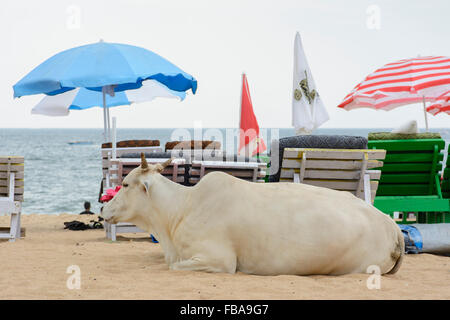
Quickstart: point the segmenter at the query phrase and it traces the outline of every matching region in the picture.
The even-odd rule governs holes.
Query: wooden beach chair
[[[286,182],[303,183],[316,186],[351,192],[368,203],[372,204],[378,187],[378,180],[381,174],[381,170],[368,170],[384,166],[382,161],[387,153],[383,150],[351,149],[329,149],[307,148],[285,148],[283,155],[280,176],[280,182]]]
[[[172,158],[182,158],[186,159],[186,164],[191,164],[195,160],[200,161],[204,160],[213,161],[218,160],[222,161],[225,154],[225,152],[219,148],[221,148],[221,143],[217,141],[205,140],[191,140],[187,141],[170,141],[166,143],[165,148],[166,153],[170,153]]]
[[[402,212],[402,223],[433,223],[438,222],[436,218],[450,211],[449,198],[445,199],[441,190],[439,170],[442,171],[443,150],[445,146],[445,141],[439,138],[429,139],[420,139],[420,133],[417,139],[376,140],[369,134],[368,149],[383,149],[387,151],[385,162],[383,167],[378,191],[374,205],[382,211],[392,216],[397,212]],[[408,213],[418,214],[415,222],[407,218]]]
[[[109,175],[115,177],[110,180],[114,186],[121,185],[123,180],[134,168],[138,167],[141,163],[141,158],[119,158],[110,161],[112,165],[109,171]],[[185,181],[185,173],[186,169],[185,166],[186,160],[181,158],[172,159],[172,163],[165,167],[161,174],[171,180],[177,183],[183,184]],[[148,164],[154,164],[163,163],[171,158],[146,158]]]
[[[221,171],[241,179],[253,182],[265,182],[264,178],[266,175],[267,164],[263,162],[243,162],[221,161],[200,161],[194,160],[190,169],[189,181],[193,186],[197,183],[208,173],[216,171]]]
[[[20,156],[0,156],[0,214],[7,214],[11,215],[10,224],[9,228],[0,228],[0,239],[8,239],[12,242],[21,237],[21,204],[23,200],[24,188],[24,157]]]
[[[132,170],[141,164],[141,158],[118,158],[116,159],[111,159],[110,162],[111,165],[108,174],[111,177],[110,182],[113,186],[121,185],[123,180],[128,174]],[[186,170],[185,166],[185,159],[173,159],[172,163],[165,168],[161,174],[172,181],[179,183],[184,183]],[[116,241],[117,234],[122,233],[149,233],[130,223],[126,223],[110,224],[105,221],[105,227],[106,237],[112,241]],[[146,158],[148,164],[156,164],[164,162],[171,158]]]
[[[120,158],[124,154],[135,153],[139,153],[143,152],[145,153],[162,152],[162,146],[161,148],[159,140],[126,140],[117,142],[115,150],[116,158]],[[103,176],[102,181],[102,190],[107,188],[111,188],[113,186],[109,180],[112,178],[109,174],[111,168],[112,169],[111,159],[113,159],[113,152],[112,143],[104,143],[101,150],[102,162],[102,172]]]

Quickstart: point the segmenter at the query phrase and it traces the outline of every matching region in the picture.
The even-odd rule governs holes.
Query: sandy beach
[[[2,264],[0,271],[0,299],[284,299],[450,299],[450,257],[446,257],[427,254],[407,255],[399,272],[393,275],[382,276],[380,289],[369,290],[366,285],[369,274],[354,274],[342,276],[257,276],[240,273],[233,275],[169,270],[164,261],[163,253],[159,245],[153,243],[143,234],[126,234],[118,236],[118,241],[114,243],[106,239],[104,230],[93,230],[77,231],[64,230],[63,222],[75,220],[88,222],[94,217],[67,214],[55,215],[23,215],[22,224],[26,229],[26,237],[13,243],[0,241],[0,260]],[[81,272],[81,288],[69,290],[66,284],[70,274],[65,272],[70,265],[78,265]],[[0,216],[0,226],[6,226],[9,222],[9,216]]]

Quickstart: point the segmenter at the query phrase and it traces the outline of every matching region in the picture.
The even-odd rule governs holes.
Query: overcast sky
[[[41,62],[62,50],[103,40],[140,46],[158,53],[198,80],[197,95],[190,95],[183,101],[158,99],[152,102],[114,108],[111,115],[118,117],[118,128],[193,127],[195,121],[201,120],[204,127],[237,127],[239,122],[239,103],[242,71],[247,74],[254,109],[260,127],[291,127],[291,110],[294,36],[296,31],[300,32],[306,55],[319,92],[330,114],[330,120],[321,127],[327,128],[348,127],[395,127],[407,120],[416,119],[420,127],[424,127],[423,110],[420,104],[401,107],[389,112],[364,109],[349,111],[339,110],[337,106],[348,92],[367,75],[386,63],[419,55],[450,55],[450,1],[376,1],[357,0],[351,1],[324,1],[280,0],[276,1],[236,0],[217,1],[209,0],[187,0],[67,1],[42,0],[38,1],[3,0],[0,15],[2,42],[0,65],[0,128],[46,128],[59,127],[82,128],[99,128],[104,125],[100,107],[85,111],[72,111],[68,117],[51,117],[31,115],[31,108],[41,100],[43,95],[29,96],[14,100],[12,86]],[[450,116],[442,114],[435,117],[429,115],[430,127],[450,127]]]

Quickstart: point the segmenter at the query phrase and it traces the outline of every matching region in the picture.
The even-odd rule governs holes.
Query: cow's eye
[[[123,184],[123,187],[128,187],[128,184]]]

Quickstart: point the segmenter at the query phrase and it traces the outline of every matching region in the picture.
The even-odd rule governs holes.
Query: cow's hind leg
[[[220,273],[236,273],[236,259],[231,258],[227,259],[220,259],[197,255],[192,257],[192,258],[173,263],[170,265],[170,269],[175,270],[183,270],[198,271]]]

